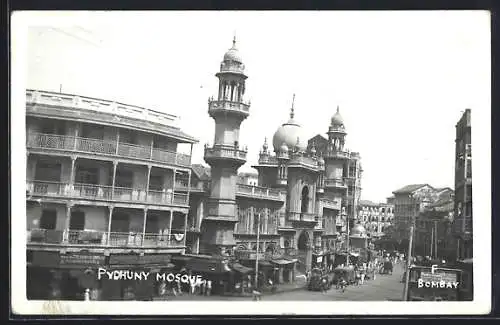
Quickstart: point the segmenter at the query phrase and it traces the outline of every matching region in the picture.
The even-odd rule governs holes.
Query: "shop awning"
[[[253,269],[242,265],[238,263],[235,263],[231,265],[232,269],[242,274],[246,274],[252,272],[253,270]]]
[[[188,261],[192,259],[192,257],[184,256],[172,256],[172,260],[175,261]]]
[[[297,260],[296,259],[290,260],[280,259],[275,260],[271,261],[272,263],[280,265],[286,265],[291,264],[297,262]]]
[[[224,264],[221,260],[211,259],[202,259],[192,258],[186,262],[186,269],[193,271],[209,273],[224,273],[232,271],[225,262]]]
[[[271,267],[272,265],[269,261],[265,260],[259,260],[259,265],[262,266]]]

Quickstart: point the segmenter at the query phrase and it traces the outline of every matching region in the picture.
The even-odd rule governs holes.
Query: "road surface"
[[[403,273],[403,264],[398,264],[394,266],[394,271],[392,275],[383,275],[377,274],[375,280],[371,280],[365,281],[365,284],[357,286],[348,286],[344,293],[334,287],[325,293],[317,291],[309,291],[305,289],[301,289],[288,292],[284,292],[262,296],[262,301],[401,301],[404,287],[404,285],[401,281]],[[192,296],[188,294],[168,299],[174,301],[233,301],[252,300],[252,297],[230,297],[212,296],[208,297],[202,296]]]

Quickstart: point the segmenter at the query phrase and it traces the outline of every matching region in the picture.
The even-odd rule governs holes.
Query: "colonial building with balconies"
[[[373,239],[377,239],[383,237],[385,234],[385,230],[392,226],[393,222],[394,214],[394,205],[387,203],[375,203],[370,201],[364,200],[360,200],[358,208],[358,223],[362,225],[366,230],[369,237]]]
[[[83,293],[76,283],[99,266],[112,267],[131,264],[146,267],[159,264],[165,266],[172,256],[185,254],[189,205],[192,145],[198,141],[176,127],[177,117],[149,109],[98,99],[74,95],[33,90],[28,90],[26,94],[27,198],[27,225],[28,273],[33,272],[39,276],[27,276],[40,284],[52,283],[52,290],[34,285],[27,286],[29,299],[38,299],[48,296],[64,299]],[[110,282],[94,283],[90,281],[86,289],[94,289],[91,294],[108,299],[121,299],[133,284],[129,283],[120,288]],[[182,146],[186,148],[183,154],[177,148]]]
[[[455,156],[455,200],[453,228],[453,234],[457,241],[457,259],[467,259],[473,257],[473,234],[472,221],[473,217],[472,200],[472,166],[471,143],[471,110],[467,108],[456,125]]]

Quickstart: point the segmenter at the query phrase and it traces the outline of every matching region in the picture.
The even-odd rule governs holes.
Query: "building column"
[[[148,170],[147,174],[146,191],[146,201],[148,200],[149,188],[151,173],[152,166],[150,165],[147,166]]]
[[[280,265],[278,272],[278,283],[280,283],[280,284],[284,282],[284,268],[281,266]]]
[[[110,237],[111,229],[112,217],[114,206],[109,206],[108,209],[109,209],[108,220],[107,237],[106,242],[105,244],[109,246],[110,244]]]
[[[196,241],[196,251],[193,253],[198,254],[199,254],[200,246],[200,238],[201,237],[197,236]]]
[[[69,241],[70,234],[69,233],[70,228],[71,210],[73,205],[71,202],[66,204],[66,214],[65,225],[63,235],[63,242],[68,243]]]
[[[77,159],[76,155],[72,155],[71,158],[71,167],[70,172],[69,187],[69,191],[70,193],[74,191],[75,173],[75,169],[76,157]]]
[[[186,235],[187,237],[187,225],[188,213],[185,213],[184,216],[184,246],[186,246],[187,240]]]
[[[117,161],[113,161],[113,170],[112,185],[112,189],[111,198],[113,199],[115,194],[114,192],[116,176],[117,165],[118,163]]]
[[[173,216],[173,212],[171,209],[170,211],[169,227],[168,232],[168,241],[170,244],[171,240],[172,228]]]
[[[79,129],[79,125],[77,122],[75,126],[74,141],[74,148],[72,148],[76,151],[78,147],[78,143]]]
[[[149,158],[152,159],[153,157],[154,141],[154,135],[152,135],[150,147],[150,154]]]
[[[119,150],[120,136],[120,132],[119,130],[121,129],[117,128],[116,146],[115,153],[117,156],[119,152]]]
[[[143,224],[142,239],[142,246],[144,246],[144,245],[146,230],[147,216],[148,210],[146,207],[144,210]]]

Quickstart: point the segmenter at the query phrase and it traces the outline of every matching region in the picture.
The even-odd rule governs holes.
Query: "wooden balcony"
[[[128,247],[143,247],[148,248],[171,247],[184,247],[184,237],[178,234],[183,234],[183,230],[173,230],[171,234],[144,233],[128,232],[112,232],[92,230],[58,230],[32,229],[27,231],[27,242],[30,244],[61,244],[71,246],[83,246],[123,248]]]
[[[188,195],[184,193],[173,193],[154,191],[148,191],[140,189],[116,187],[102,185],[84,184],[72,184],[56,182],[38,181],[27,181],[27,194],[32,196],[51,197],[59,197],[75,199],[81,199],[124,202],[132,203],[147,204],[163,205],[167,206],[172,205],[179,205],[184,206],[188,205]]]
[[[29,133],[27,136],[27,149],[40,149],[51,150],[74,153],[88,153],[100,155],[110,156],[114,158],[123,158],[132,159],[177,165],[185,167],[190,166],[192,158],[188,155],[156,148],[150,146],[146,146],[117,142],[86,138],[63,135],[36,133]]]

